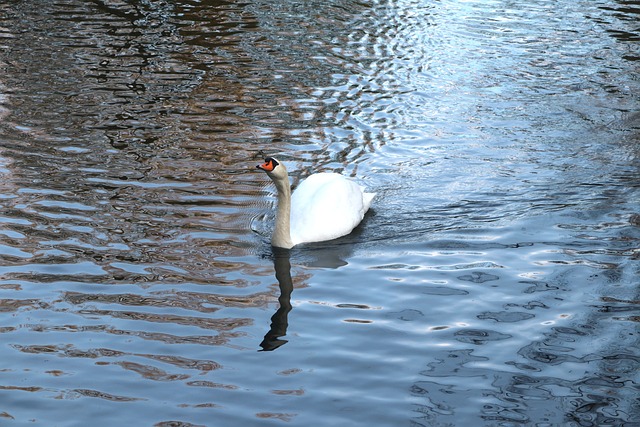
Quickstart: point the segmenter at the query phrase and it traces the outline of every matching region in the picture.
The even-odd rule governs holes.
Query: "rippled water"
[[[200,1],[68,0],[0,1],[0,417],[8,425],[102,425],[499,426],[630,426],[639,421],[640,133],[640,2],[631,0],[517,1]],[[378,194],[370,214],[352,236],[274,253],[269,244],[275,198],[271,182],[254,168],[264,154],[278,154],[293,171],[293,183],[314,171],[331,170],[353,176]]]

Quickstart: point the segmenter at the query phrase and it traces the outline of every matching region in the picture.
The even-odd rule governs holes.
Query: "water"
[[[640,256],[639,33],[639,1],[479,1],[269,2],[69,0],[16,2],[0,1],[0,270],[0,415],[6,425],[188,425],[632,426],[640,420],[638,340]],[[276,195],[268,178],[254,168],[264,154],[277,154],[290,167],[294,183],[313,171],[337,171],[352,176],[378,194],[370,214],[352,236],[275,253],[268,244]]]

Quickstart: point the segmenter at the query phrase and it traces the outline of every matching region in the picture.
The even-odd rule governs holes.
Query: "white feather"
[[[364,193],[363,188],[349,179],[339,174],[333,173],[318,173],[310,176],[299,185],[292,195],[291,202],[290,232],[293,244],[331,240],[349,234],[362,220],[369,207],[374,196],[374,193]]]

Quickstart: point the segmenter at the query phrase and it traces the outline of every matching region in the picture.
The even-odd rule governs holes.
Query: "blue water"
[[[0,423],[9,425],[290,426],[634,426],[640,419],[639,283],[640,271],[640,82],[638,78],[640,1],[444,1],[302,2],[39,0],[0,2],[0,361]],[[378,194],[369,213],[352,235],[279,252],[268,245],[274,218],[275,188],[255,166],[268,154],[285,161],[295,184],[314,171],[336,171],[352,177]]]

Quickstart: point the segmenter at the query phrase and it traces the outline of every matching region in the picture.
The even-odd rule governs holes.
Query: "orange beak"
[[[273,171],[273,170],[275,167],[275,162],[272,160],[266,160],[265,163],[255,166],[258,168],[263,170],[267,172]]]

